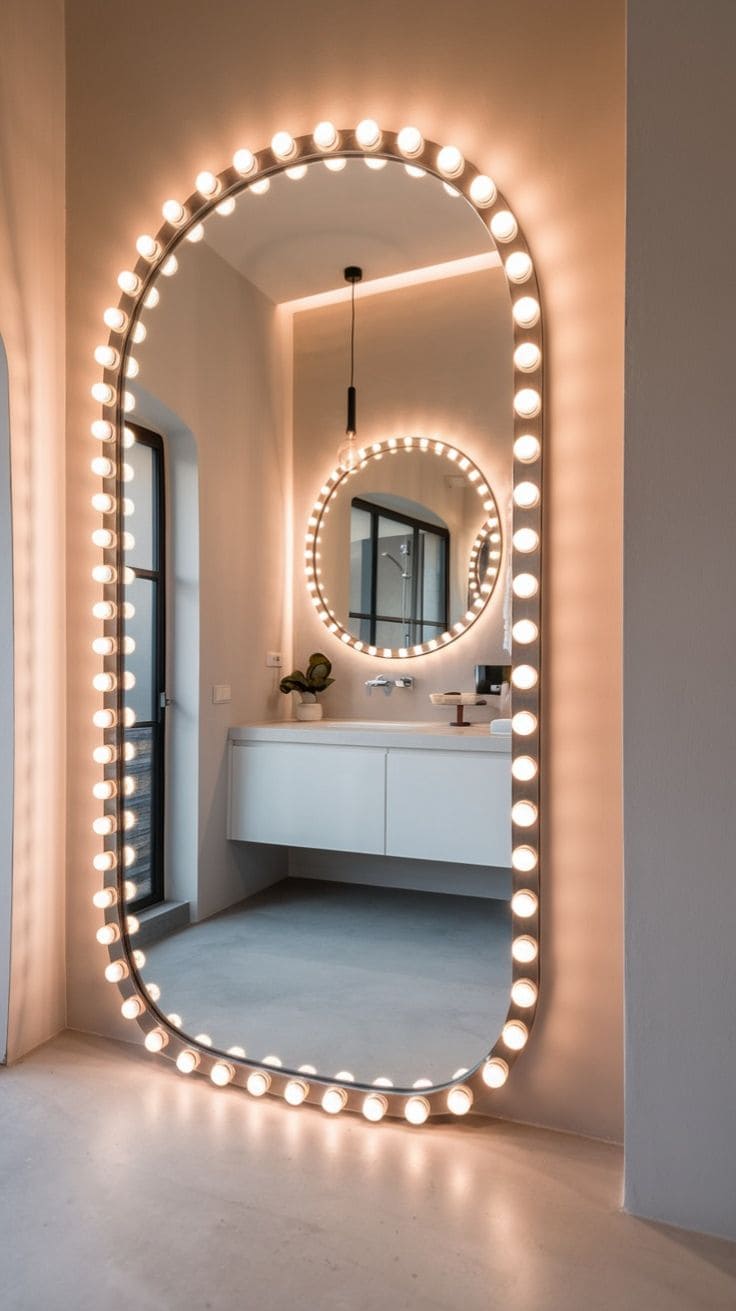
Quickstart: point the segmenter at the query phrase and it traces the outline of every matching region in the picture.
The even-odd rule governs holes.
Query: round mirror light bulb
[[[289,1080],[284,1089],[284,1098],[289,1105],[298,1106],[303,1103],[308,1095],[309,1087],[307,1083],[301,1080]]]
[[[158,242],[148,234],[143,234],[136,239],[136,249],[139,255],[149,261],[153,260],[158,256],[160,249]]]
[[[271,1083],[271,1076],[263,1071],[252,1071],[248,1077],[246,1083],[247,1090],[252,1096],[259,1097],[265,1095],[269,1090]]]
[[[513,983],[511,991],[512,1000],[514,1004],[523,1009],[528,1009],[536,1004],[538,993],[537,988],[533,981],[526,979],[519,979]]]
[[[185,208],[181,203],[173,199],[166,200],[162,207],[162,215],[166,222],[173,226],[179,226],[185,221],[187,216]]]
[[[446,177],[457,177],[462,173],[465,166],[465,161],[463,155],[457,147],[449,145],[441,148],[438,153],[437,158],[437,169]]]
[[[397,138],[397,145],[401,154],[409,158],[418,156],[422,151],[424,147],[424,140],[421,133],[416,127],[410,126],[406,126],[399,131]]]
[[[365,150],[375,149],[380,144],[381,138],[381,130],[377,122],[369,117],[360,121],[357,126],[355,132],[356,141],[361,148]]]
[[[190,243],[195,244],[199,242],[204,238],[205,232],[204,223],[198,223],[187,232],[185,239]]]
[[[541,411],[541,397],[537,389],[525,388],[518,391],[514,397],[514,410],[521,418],[530,418],[535,416]]]
[[[512,944],[512,957],[518,962],[524,964],[528,964],[532,962],[536,959],[538,952],[538,946],[536,940],[528,935],[524,935],[515,938]]]
[[[270,188],[270,179],[266,177],[250,184],[249,191],[256,195],[262,195],[267,193]]]
[[[162,1028],[155,1028],[147,1033],[144,1040],[144,1045],[148,1051],[155,1054],[160,1052],[167,1046],[169,1039],[167,1034]]]
[[[285,169],[285,176],[291,180],[300,180],[308,173],[308,166],[305,164],[301,165],[298,165]]]
[[[203,170],[197,176],[195,180],[195,188],[204,198],[209,198],[215,195],[220,189],[220,183],[216,176],[209,170]]]
[[[495,240],[506,243],[514,239],[518,232],[518,225],[513,214],[508,210],[500,210],[493,215],[490,222],[490,231]]]
[[[224,1087],[231,1083],[234,1078],[235,1072],[234,1067],[227,1062],[217,1061],[213,1066],[210,1072],[210,1079],[217,1087]]]
[[[116,984],[122,981],[128,974],[128,968],[126,963],[121,960],[109,963],[106,967],[104,972],[106,981]]]
[[[96,932],[96,938],[99,944],[105,946],[110,946],[119,939],[119,930],[117,925],[111,923],[101,926]]]
[[[537,719],[530,711],[523,711],[516,714],[512,717],[512,731],[521,736],[528,736],[534,733],[537,727]]]
[[[93,866],[96,871],[103,873],[115,868],[116,862],[115,852],[109,851],[105,851],[95,855],[93,859]]]
[[[513,538],[513,544],[515,549],[522,553],[530,553],[536,550],[539,544],[539,538],[537,532],[530,528],[521,528],[514,533]]]
[[[517,1020],[512,1020],[505,1024],[502,1031],[502,1040],[509,1049],[515,1051],[519,1051],[523,1049],[526,1044],[528,1037],[528,1031],[526,1025]]]
[[[532,297],[522,297],[513,303],[512,310],[513,318],[517,325],[526,329],[532,327],[539,321],[540,315],[540,309],[538,301]]]
[[[531,342],[522,342],[515,350],[513,356],[515,367],[522,372],[528,373],[536,370],[539,366],[541,362],[541,352],[538,346]]]
[[[144,298],[143,304],[146,309],[153,309],[159,304],[160,294],[156,287],[151,287]]]
[[[185,1049],[179,1053],[176,1059],[176,1065],[178,1070],[184,1074],[189,1074],[195,1071],[200,1063],[200,1057],[198,1053],[190,1049]]]
[[[521,599],[529,599],[537,593],[538,589],[538,580],[531,574],[527,573],[523,573],[514,576],[512,584],[513,595]],[[523,686],[517,682],[515,686]]]
[[[532,665],[523,664],[513,667],[511,679],[512,685],[520,690],[527,691],[532,689],[537,684],[538,678],[536,669]]]
[[[515,642],[521,645],[527,645],[532,643],[538,638],[538,627],[533,621],[524,619],[518,621],[513,625],[512,632],[512,637]]]
[[[117,897],[116,889],[110,888],[105,888],[94,893],[92,900],[94,907],[102,910],[107,909],[116,903]]]
[[[430,1113],[430,1106],[429,1101],[425,1098],[420,1096],[416,1096],[408,1099],[404,1109],[404,1114],[405,1118],[409,1124],[417,1126],[424,1124],[428,1118]]]
[[[105,324],[111,331],[122,332],[127,325],[128,317],[126,313],[117,307],[108,307],[103,314],[103,320]]]
[[[123,1001],[120,1009],[124,1019],[134,1019],[138,1017],[143,1013],[144,1005],[142,1001],[136,996],[131,996]]]
[[[447,1105],[448,1109],[452,1114],[460,1116],[469,1112],[473,1103],[473,1095],[469,1088],[463,1085],[460,1085],[449,1090],[447,1097]]]
[[[271,140],[271,149],[274,155],[280,160],[284,160],[293,158],[297,150],[296,144],[292,136],[287,131],[280,131],[275,133]]]
[[[101,405],[106,406],[110,406],[115,402],[116,396],[115,388],[109,384],[102,382],[94,383],[91,389],[92,398]]]
[[[538,486],[530,482],[520,482],[515,487],[513,493],[513,498],[514,502],[519,508],[526,509],[530,509],[537,505],[540,498],[540,494]]]
[[[238,173],[242,176],[246,176],[253,172],[257,167],[257,163],[254,153],[247,149],[240,149],[235,152],[232,160],[233,166]]]
[[[108,421],[97,419],[92,422],[90,430],[92,437],[99,441],[108,443],[114,441],[115,433],[114,425]]]
[[[537,853],[532,847],[525,845],[521,845],[512,849],[512,862],[513,868],[520,872],[527,873],[533,871],[537,865]]]
[[[322,121],[315,126],[313,134],[313,140],[315,145],[319,150],[326,151],[332,150],[337,146],[338,140],[338,133],[334,124],[328,121]]]
[[[119,287],[125,294],[133,296],[137,294],[141,285],[141,280],[135,273],[129,270],[124,270],[118,275],[117,282]]]
[[[365,1118],[371,1122],[378,1122],[384,1118],[388,1108],[388,1101],[386,1097],[380,1094],[368,1094],[364,1099],[362,1105],[362,1113]]]
[[[531,756],[519,756],[513,761],[512,768],[512,774],[515,779],[522,782],[527,782],[532,780],[536,777],[538,770],[536,761]]]
[[[532,827],[536,821],[537,817],[537,808],[533,803],[526,801],[521,801],[514,804],[511,810],[511,815],[512,821],[516,826],[524,828]]]
[[[178,261],[175,255],[171,254],[163,263],[160,270],[161,274],[166,277],[171,277],[178,271]]]
[[[515,284],[519,284],[528,280],[532,273],[533,267],[531,258],[526,252],[520,251],[516,251],[509,255],[504,264],[507,277]]]
[[[215,210],[216,214],[222,217],[226,217],[230,215],[235,211],[236,205],[236,198],[232,196],[226,198],[221,202],[215,206]]]
[[[511,901],[511,908],[513,913],[520,918],[530,918],[535,914],[538,906],[538,899],[532,891],[527,889],[521,889],[513,894]],[[532,857],[532,864],[523,871],[528,873],[536,864],[536,855],[527,848],[519,849],[529,851]]]
[[[335,1115],[341,1112],[344,1108],[347,1102],[347,1094],[344,1089],[336,1087],[330,1087],[325,1090],[321,1100],[321,1104],[324,1111],[331,1115]]]
[[[509,1070],[508,1064],[501,1058],[494,1057],[485,1063],[482,1070],[482,1078],[487,1087],[493,1089],[497,1089],[503,1086],[507,1081]]]
[[[495,185],[491,178],[485,175],[479,175],[473,179],[469,190],[470,198],[477,207],[481,208],[488,207],[495,202],[497,194],[497,190]]]
[[[347,160],[343,157],[325,159],[323,162],[327,169],[334,172],[339,172],[345,169],[347,162]]]
[[[118,351],[112,347],[105,345],[100,345],[95,348],[94,355],[95,362],[102,367],[111,369],[117,367],[120,357]]]

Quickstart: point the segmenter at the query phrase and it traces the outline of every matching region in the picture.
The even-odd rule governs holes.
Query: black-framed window
[[[351,503],[350,586],[349,614],[351,631],[367,644],[395,648],[419,644],[447,630],[449,618],[449,566],[450,534],[446,527],[417,518],[357,496]]]
[[[135,841],[136,861],[126,873],[138,889],[131,905],[136,910],[164,901],[166,646],[165,544],[166,540],[164,444],[159,433],[131,424],[136,443],[126,452],[126,462],[132,466],[134,475],[130,493],[136,510],[129,521],[135,544],[126,551],[125,563],[134,570],[135,579],[125,592],[134,607],[134,614],[125,621],[125,633],[135,641],[135,650],[126,656],[126,668],[135,674],[135,687],[126,693],[126,704],[135,711],[135,725],[125,731],[126,742],[135,746],[135,755],[125,770],[136,781],[131,806],[136,815]]]

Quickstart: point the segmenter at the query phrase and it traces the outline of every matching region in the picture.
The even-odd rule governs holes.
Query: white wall
[[[736,517],[733,497],[736,474],[733,391],[733,243],[736,230],[736,185],[734,175],[736,8],[731,0],[631,0],[629,7],[629,108],[625,515],[625,556],[626,1086],[626,1206],[636,1213],[736,1238],[736,878],[736,772],[734,768],[734,653],[736,649]]]
[[[13,576],[9,396],[7,359],[3,343],[0,337],[0,730],[4,741],[11,742],[13,733]],[[3,750],[0,754],[0,1064],[5,1063],[7,1050],[10,966],[13,847],[13,783],[14,763],[12,750]]]
[[[506,534],[511,489],[513,371],[510,302],[503,270],[494,268],[357,300],[357,343],[358,425],[360,443],[410,435],[437,437],[455,444],[477,463],[492,485]],[[503,649],[505,570],[486,609],[470,631],[446,650],[393,664],[345,648],[329,636],[311,604],[304,582],[304,535],[315,498],[344,438],[348,315],[347,305],[339,304],[297,313],[294,317],[294,507],[295,557],[294,634],[296,664],[300,667],[312,650],[324,650],[333,660],[335,684],[322,699],[329,716],[430,721],[448,713],[435,710],[429,702],[429,691],[472,690],[475,663],[509,664]],[[416,678],[413,689],[368,694],[364,682],[380,672],[391,678],[393,671]],[[350,505],[348,495],[339,499],[322,533],[325,557],[341,531],[347,543],[347,525],[341,525],[341,504]],[[442,480],[452,467],[430,454],[400,458]],[[391,486],[394,459],[375,464],[375,492]],[[469,714],[472,719],[490,719],[490,707]],[[442,516],[444,508],[433,498],[425,501]],[[456,531],[451,537],[455,554],[462,552]],[[427,492],[418,486],[416,500],[423,501]],[[467,553],[463,578],[467,584]]]
[[[64,436],[65,340],[65,137],[64,12],[61,0],[4,0],[0,10],[0,333],[5,345],[9,375],[13,521],[14,657],[14,740],[5,722],[2,751],[8,753],[13,739],[15,755],[13,818],[13,905],[8,1060],[15,1059],[58,1032],[65,1020],[64,933],[65,892],[66,712],[65,627],[65,465]],[[87,865],[74,867],[74,877],[87,880]]]

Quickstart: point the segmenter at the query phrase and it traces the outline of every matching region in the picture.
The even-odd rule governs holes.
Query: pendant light
[[[347,399],[346,439],[339,448],[337,457],[339,466],[344,470],[351,471],[358,465],[358,446],[356,440],[357,425],[356,420],[356,389],[354,383],[355,345],[355,285],[362,280],[362,269],[357,266],[347,266],[344,271],[345,281],[349,283],[351,288],[350,365]]]

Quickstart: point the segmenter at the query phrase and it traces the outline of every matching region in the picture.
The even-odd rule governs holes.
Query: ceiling
[[[410,177],[400,163],[390,162],[381,171],[368,168],[362,159],[348,159],[342,172],[331,172],[321,162],[311,165],[301,180],[291,180],[284,173],[275,177],[267,194],[241,193],[234,213],[226,218],[215,214],[207,221],[205,242],[277,305],[344,287],[343,268],[351,263],[361,266],[367,281],[489,252],[493,242],[473,209],[459,196],[449,196],[442,183],[432,176]]]

